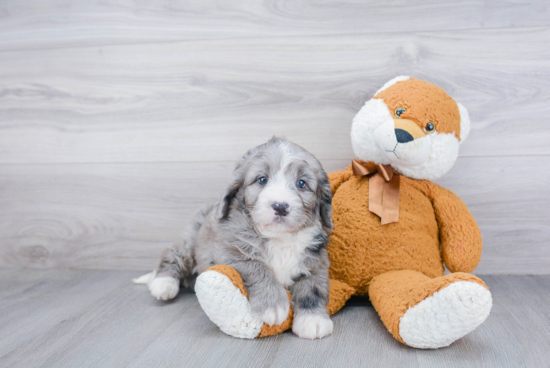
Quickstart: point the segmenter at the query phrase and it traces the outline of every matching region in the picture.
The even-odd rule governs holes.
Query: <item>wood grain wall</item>
[[[0,266],[149,269],[155,265],[161,249],[169,245],[198,205],[217,200],[239,155],[277,133],[297,142],[319,157],[329,172],[345,167],[353,156],[349,139],[351,120],[363,103],[386,81],[397,75],[409,75],[438,84],[469,109],[473,124],[470,138],[463,144],[457,165],[439,183],[456,192],[469,205],[483,232],[485,247],[478,273],[544,274],[550,271],[550,4],[546,1],[324,1],[214,1],[196,0],[157,2],[49,0],[41,1],[0,1]]]

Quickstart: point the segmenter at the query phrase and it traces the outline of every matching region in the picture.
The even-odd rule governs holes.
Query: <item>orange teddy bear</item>
[[[492,306],[491,294],[483,281],[471,274],[480,260],[482,244],[479,228],[466,206],[455,194],[429,181],[439,178],[453,166],[457,158],[460,144],[469,135],[470,123],[467,110],[435,85],[408,77],[397,77],[385,84],[362,108],[353,120],[351,136],[353,150],[357,157],[346,170],[329,174],[333,196],[333,215],[334,229],[328,248],[331,265],[330,299],[327,308],[330,314],[337,312],[352,295],[368,296],[388,330],[400,342],[416,348],[436,348],[447,346],[475,329],[488,317]],[[207,315],[225,332],[233,336],[252,338],[277,334],[292,326],[292,310],[283,325],[267,326],[252,314],[240,276],[228,266],[215,266],[198,276],[196,288],[198,298]],[[452,273],[444,276],[443,262]]]

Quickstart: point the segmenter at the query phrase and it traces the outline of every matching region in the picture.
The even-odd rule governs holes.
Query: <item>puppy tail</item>
[[[143,285],[148,284],[149,281],[154,278],[155,274],[154,270],[153,272],[148,273],[141,276],[137,278],[132,279],[133,283],[137,284],[141,284]]]

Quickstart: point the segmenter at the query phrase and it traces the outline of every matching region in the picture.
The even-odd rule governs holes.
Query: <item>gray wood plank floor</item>
[[[166,303],[154,300],[143,286],[132,285],[130,279],[140,272],[121,271],[0,269],[0,367],[158,367],[171,366],[194,367],[478,367],[548,367],[550,360],[550,276],[482,276],[491,289],[494,303],[492,314],[482,326],[448,348],[430,351],[412,349],[397,343],[385,329],[371,305],[364,299],[352,299],[345,308],[334,316],[335,330],[333,336],[317,341],[302,341],[290,333],[251,341],[232,338],[219,331],[202,312],[194,294],[186,289],[175,301]]]

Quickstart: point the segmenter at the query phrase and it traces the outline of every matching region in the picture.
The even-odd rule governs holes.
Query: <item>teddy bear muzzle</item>
[[[404,166],[408,166],[421,165],[429,159],[431,152],[431,144],[430,137],[422,131],[422,130],[414,121],[406,119],[388,119],[375,130],[374,136],[374,140],[379,149],[380,154],[392,164],[398,164]]]
[[[404,144],[423,137],[426,135],[423,131],[414,121],[407,119],[394,119],[394,125],[396,138],[398,143]]]

